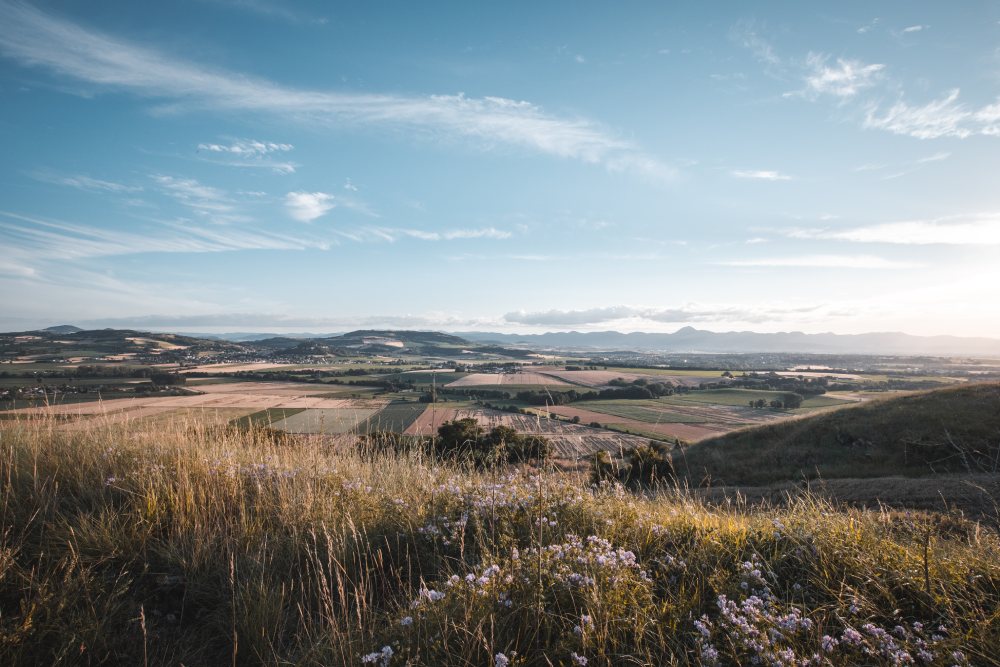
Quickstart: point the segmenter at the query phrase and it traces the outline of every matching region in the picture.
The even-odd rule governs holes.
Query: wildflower
[[[708,639],[711,637],[711,633],[710,624],[708,620],[707,616],[702,616],[701,620],[695,620],[694,623],[695,627],[704,638]]]
[[[413,624],[413,617],[411,616],[406,616],[400,620],[400,624],[405,627],[410,626]]]
[[[393,649],[389,646],[384,646],[381,651],[368,654],[362,657],[361,661],[365,664],[373,664],[378,663],[380,667],[387,667],[394,653]]]
[[[716,648],[708,644],[702,644],[700,648],[702,662],[707,665],[714,665],[718,663],[719,659],[719,653]]]
[[[828,635],[824,635],[821,641],[821,644],[823,651],[828,653],[834,651],[839,643],[838,640]]]
[[[843,631],[841,638],[841,642],[854,646],[860,646],[863,641],[862,635],[855,629],[848,627]]]
[[[588,659],[584,656],[578,654],[573,651],[570,656],[574,664],[582,667],[588,664]]]
[[[497,653],[494,657],[494,667],[506,667],[510,664],[510,660],[503,652]]]

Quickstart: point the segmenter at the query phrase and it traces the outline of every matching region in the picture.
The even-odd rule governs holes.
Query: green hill
[[[805,478],[861,478],[897,475],[916,476],[943,473],[993,473],[1000,470],[1000,384],[992,383],[961,386],[878,400],[834,412],[735,432],[698,443],[673,456],[676,472],[693,485],[760,485]]]

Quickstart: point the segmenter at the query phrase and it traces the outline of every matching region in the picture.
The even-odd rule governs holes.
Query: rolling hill
[[[996,473],[1000,468],[1000,384],[985,382],[878,400],[834,412],[738,431],[692,445],[673,457],[675,469],[692,486],[706,485],[752,486],[815,478],[866,478],[898,475],[914,477],[942,473]]]

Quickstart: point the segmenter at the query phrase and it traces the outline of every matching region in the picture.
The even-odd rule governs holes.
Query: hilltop
[[[783,664],[804,665],[992,664],[1000,634],[1000,539],[994,529],[952,515],[841,510],[808,495],[780,507],[711,507],[677,494],[632,494],[548,469],[477,471],[378,443],[369,448],[337,448],[315,439],[275,440],[266,430],[231,431],[188,422],[142,428],[97,420],[63,433],[44,420],[0,423],[6,451],[0,461],[0,494],[5,500],[0,544],[1,664],[244,665],[489,665],[505,667]]]
[[[872,401],[837,411],[734,432],[698,443],[673,456],[676,471],[694,485],[761,485],[805,478],[867,478],[893,475],[922,476],[943,473],[997,473],[1000,457],[1000,385],[993,383],[966,385]]]

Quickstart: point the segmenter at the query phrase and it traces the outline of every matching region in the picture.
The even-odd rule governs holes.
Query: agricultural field
[[[763,399],[768,401],[780,398],[788,392],[750,389],[717,389],[692,392],[664,399],[673,402],[702,403],[708,404],[741,407],[746,407],[751,400]],[[802,403],[802,407],[793,412],[800,413],[823,407],[841,406],[850,402],[827,395],[806,397]]]
[[[295,383],[244,382],[226,381],[196,386],[197,393],[177,396],[156,396],[54,404],[9,410],[2,414],[9,418],[60,416],[66,428],[75,428],[80,424],[93,420],[120,423],[152,419],[161,424],[174,419],[182,420],[203,419],[210,423],[234,422],[240,424],[269,425],[296,433],[321,432],[341,432],[341,424],[350,421],[348,431],[386,405],[386,400],[345,397],[342,391],[316,395],[316,384]],[[309,415],[284,423],[304,411],[317,411],[317,415]]]
[[[427,404],[401,400],[394,400],[383,409],[359,423],[356,429],[358,433],[368,433],[382,431],[401,433],[405,432],[427,409]]]
[[[613,380],[620,379],[629,382],[640,379],[644,379],[650,382],[668,382],[682,386],[695,387],[707,382],[719,382],[728,379],[721,376],[721,371],[717,373],[704,371],[692,372],[660,371],[656,369],[624,369],[620,371],[614,370],[591,370],[569,371],[564,370],[544,371],[544,374],[576,385],[594,388],[607,386]]]
[[[859,400],[843,400],[826,396],[811,397],[803,402],[803,407],[793,410],[756,409],[748,407],[749,400],[779,398],[783,392],[731,389],[697,391],[658,399],[589,401],[547,408],[548,412],[566,418],[578,417],[582,423],[596,422],[611,428],[658,437],[670,437],[692,442],[716,436],[742,428],[785,420],[821,409],[853,404]]]
[[[344,434],[353,432],[359,423],[368,419],[379,410],[375,407],[353,407],[325,409],[307,409],[272,423],[271,428],[293,434]]]
[[[449,388],[491,387],[512,385],[527,386],[543,386],[564,387],[570,384],[558,378],[545,374],[533,372],[518,372],[516,373],[475,373],[469,374],[445,385]]]

